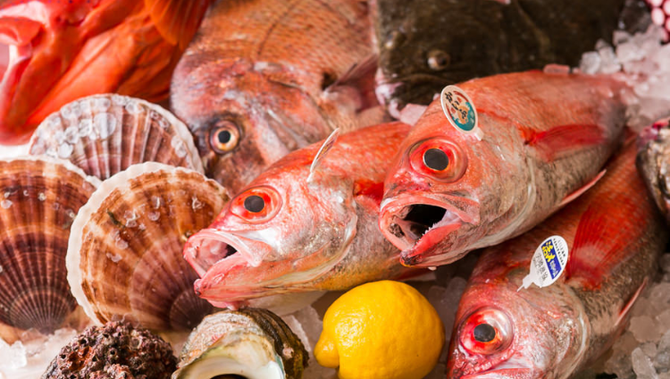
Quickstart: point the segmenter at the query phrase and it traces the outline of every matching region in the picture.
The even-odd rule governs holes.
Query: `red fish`
[[[494,245],[529,230],[589,187],[602,169],[604,163],[621,141],[625,107],[619,95],[624,86],[611,77],[532,71],[523,73],[507,74],[472,80],[459,85],[464,95],[470,97],[467,103],[454,96],[461,106],[454,108],[454,120],[464,125],[478,117],[477,126],[472,132],[451,125],[442,109],[441,98],[436,99],[426,110],[401,146],[385,182],[385,194],[380,215],[380,228],[387,238],[402,250],[403,265],[424,267],[445,264],[458,259],[473,249]],[[467,105],[474,107],[472,112],[462,109]]]
[[[459,305],[447,364],[449,378],[524,378],[566,378],[585,367],[609,348],[625,327],[630,308],[654,272],[659,254],[663,252],[668,235],[666,226],[635,167],[635,146],[631,142],[608,167],[606,175],[587,193],[532,231],[504,244],[485,250],[479,260]],[[569,254],[564,273],[551,285],[541,288],[535,286],[519,289],[528,273],[535,250],[545,239],[555,235],[562,236],[567,243]]]
[[[6,0],[0,6],[0,44],[8,58],[0,67],[3,76],[0,85],[0,144],[18,144],[27,142],[34,130],[45,117],[75,99],[94,94],[112,92],[157,101],[167,97],[172,72],[184,50],[194,34],[211,0]]]
[[[385,173],[398,145],[408,133],[410,127],[400,122],[367,127],[341,136],[332,145],[319,143],[293,152],[281,159],[253,181],[228,204],[210,227],[192,236],[185,247],[184,255],[202,279],[195,282],[196,292],[217,306],[226,306],[258,297],[293,292],[345,289],[369,281],[393,278],[412,272],[398,263],[398,250],[385,240],[378,228],[377,223]]]

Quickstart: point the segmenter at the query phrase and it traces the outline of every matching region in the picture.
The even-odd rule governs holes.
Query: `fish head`
[[[25,143],[44,117],[69,101],[74,100],[72,93],[52,93],[52,89],[65,75],[70,65],[80,53],[88,39],[116,24],[120,23],[135,6],[114,6],[112,0],[82,0],[60,1],[36,0],[11,0],[3,2],[0,10],[0,56],[5,56],[0,61],[0,73],[2,77],[0,84],[0,142],[11,144]],[[115,12],[106,12],[106,8],[114,8]]]
[[[647,187],[658,207],[666,218],[670,220],[670,176],[663,174],[670,169],[670,119],[666,118],[658,121],[641,131],[638,138],[638,152],[636,160],[636,164],[644,180]]]
[[[290,152],[326,137],[332,130],[321,114],[319,108],[310,95],[302,89],[295,77],[300,74],[277,64],[250,61],[246,59],[217,60],[214,52],[194,54],[187,53],[178,64],[174,75],[171,90],[172,107],[178,117],[185,121],[191,130],[203,161],[207,175],[215,179],[231,192],[236,193],[271,164]]]
[[[448,378],[484,378],[555,378],[574,370],[579,358],[585,351],[587,331],[577,300],[562,287],[556,286],[541,288],[533,287],[516,291],[529,267],[513,267],[507,280],[490,279],[494,272],[508,269],[490,266],[483,269],[480,264],[476,271],[479,277],[485,276],[489,279],[474,278],[461,299],[451,340],[447,368]],[[499,262],[489,254],[488,259]],[[481,275],[488,271],[490,275]]]
[[[310,160],[296,165],[295,152],[279,162],[254,181],[228,204],[210,227],[192,236],[184,249],[184,256],[202,278],[195,283],[196,292],[205,299],[219,303],[237,301],[295,290],[301,283],[310,282],[327,272],[343,258],[356,232],[357,215],[353,208],[352,194],[347,194],[346,179],[324,185],[329,178],[320,175],[308,182]]]
[[[409,104],[428,105],[445,85],[457,83],[476,77],[487,76],[501,71],[499,64],[500,57],[507,53],[500,49],[506,45],[499,40],[505,40],[507,36],[500,36],[501,30],[495,26],[497,18],[494,14],[504,7],[492,0],[484,6],[478,2],[432,2],[424,1],[401,12],[402,17],[396,17],[378,26],[379,56],[381,70],[378,75],[377,95],[389,105],[392,115]],[[393,9],[386,10],[380,9],[380,13],[393,12]]]
[[[486,135],[481,141],[477,135],[462,133],[448,123],[438,100],[431,104],[400,147],[385,180],[384,198],[381,205],[379,225],[386,238],[402,251],[402,263],[411,266],[428,267],[451,262],[463,255],[450,256],[448,261],[443,261],[447,255],[471,245],[480,237],[483,230],[479,225],[489,222],[487,214],[500,216],[500,209],[508,208],[516,194],[512,177],[502,173],[517,171],[500,156],[495,143],[491,143]]]

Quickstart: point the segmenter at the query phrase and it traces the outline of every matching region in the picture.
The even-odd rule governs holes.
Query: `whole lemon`
[[[435,309],[416,289],[404,283],[392,281],[379,281],[359,286],[349,291],[336,300],[327,310],[323,323],[323,330],[314,352],[316,359],[322,366],[335,368],[339,366],[338,377],[344,379],[420,379],[427,375],[436,364],[445,341],[445,335],[442,323]]]

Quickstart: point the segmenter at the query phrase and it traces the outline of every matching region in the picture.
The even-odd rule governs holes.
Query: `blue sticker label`
[[[549,273],[552,279],[556,278],[560,274],[561,270],[561,265],[558,259],[557,255],[556,250],[551,240],[547,240],[542,247],[543,257],[549,269]]]
[[[472,101],[465,92],[456,86],[451,85],[443,88],[441,95],[441,104],[445,115],[448,120],[454,127],[463,132],[468,133],[473,132],[477,125],[478,118],[476,110]]]

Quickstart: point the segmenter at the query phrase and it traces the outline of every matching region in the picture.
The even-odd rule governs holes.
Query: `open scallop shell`
[[[65,259],[71,226],[79,208],[84,205],[99,183],[96,178],[88,177],[78,168],[66,161],[60,162],[50,158],[28,157],[0,161],[0,322],[21,329],[35,328],[47,334],[57,329],[76,308],[76,300],[72,297],[66,277]]]
[[[209,225],[218,214],[228,199],[226,191],[217,183],[194,171],[152,162],[132,166],[103,182],[74,220],[67,255],[68,280],[76,299],[90,317],[100,323],[118,320],[124,320],[155,330],[192,329],[208,313],[212,311],[212,306],[194,294],[193,283],[198,277],[182,256],[183,246],[190,235]]]
[[[31,155],[45,155],[69,160],[88,174],[104,180],[134,164],[151,161],[192,169],[204,173],[202,163],[188,128],[172,114],[158,105],[139,99],[113,94],[104,94],[85,97],[70,103],[48,117],[40,124],[31,140],[29,151]]]

